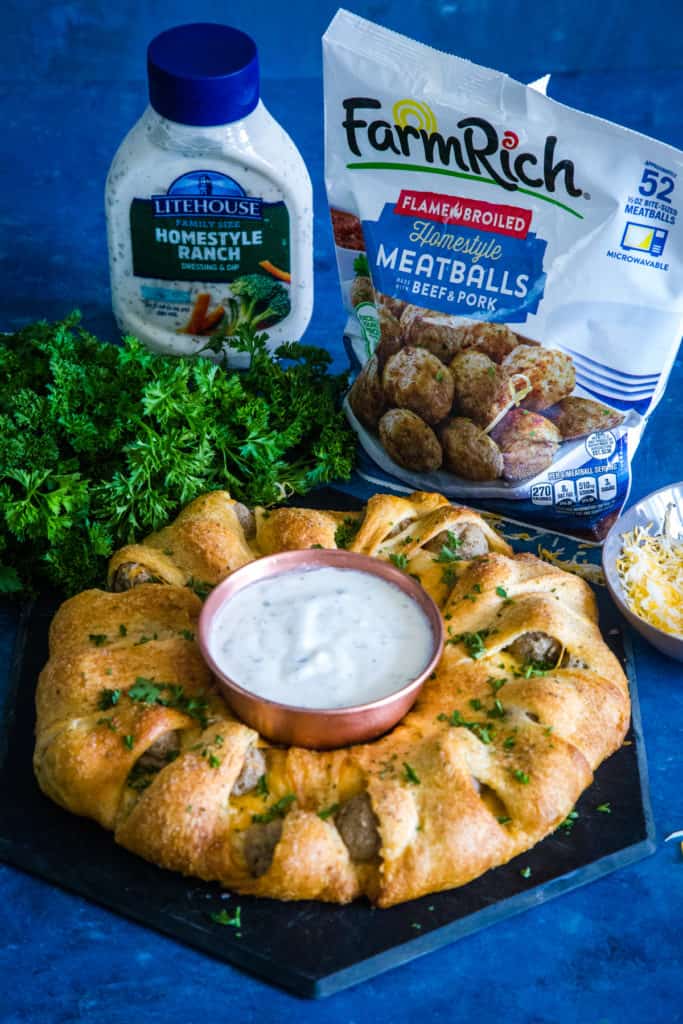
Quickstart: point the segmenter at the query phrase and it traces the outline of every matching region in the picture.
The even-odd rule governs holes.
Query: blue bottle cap
[[[259,99],[259,73],[257,47],[250,36],[232,27],[209,23],[192,23],[172,28],[156,36],[149,45],[147,53],[148,82],[150,103],[157,113],[170,120],[187,125],[212,126],[224,124],[242,119],[256,107]]]

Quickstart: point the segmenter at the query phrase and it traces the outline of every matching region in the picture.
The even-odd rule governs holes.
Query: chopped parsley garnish
[[[353,540],[360,529],[361,521],[347,516],[337,528],[335,532],[335,542],[338,548],[347,548]]]
[[[493,693],[496,694],[500,688],[505,685],[507,681],[507,677],[501,677],[497,678],[493,677],[489,677],[487,680],[488,685],[491,687]]]
[[[122,741],[124,745],[128,750],[132,750],[134,745],[134,738],[132,734],[127,734],[122,737]]]
[[[515,769],[512,774],[516,780],[522,784],[527,785],[530,781],[530,775],[521,769]]]
[[[530,878],[532,872],[530,866],[526,866],[520,870],[520,874],[522,878],[526,879]]]
[[[503,747],[505,750],[509,750],[513,749],[516,743],[516,737],[512,735],[505,738],[503,743]]]
[[[119,627],[119,634],[122,638],[123,637],[127,636],[127,628],[124,624],[120,624]]]
[[[455,568],[449,565],[443,569],[441,577],[441,583],[448,587],[452,587],[457,581],[457,574]],[[452,615],[447,615],[446,618],[452,618]]]
[[[413,767],[407,762],[403,762],[404,774],[405,780],[413,784],[420,784],[420,779]]]
[[[505,715],[505,711],[502,702],[496,697],[493,707],[487,710],[487,716],[491,718],[503,718]]]
[[[455,535],[452,531],[447,531],[447,540],[442,546],[439,553],[433,561],[448,563],[461,560],[457,550],[463,545],[462,540]]]
[[[188,641],[195,641],[195,636],[194,632],[188,629],[184,629],[179,632],[181,636]]]
[[[466,632],[453,636],[446,642],[452,644],[463,643],[469,655],[474,661],[486,656],[487,650],[485,643],[485,638],[489,635],[491,631],[486,629],[476,632]]]
[[[498,816],[497,820],[499,824],[504,825],[510,823],[513,819],[509,816]]]
[[[326,820],[335,814],[340,807],[340,803],[335,803],[331,805],[318,811],[318,817],[322,819],[322,820]]]
[[[394,566],[399,569],[405,571],[406,567],[407,569],[408,561],[407,556],[403,553],[392,553],[389,555],[389,559]]]
[[[575,823],[579,816],[579,814],[576,810],[572,810],[558,827],[556,831],[562,831],[566,834],[570,834]]]
[[[596,807],[596,811],[601,813],[610,814],[612,813],[611,806],[610,802],[606,802],[601,804]]]
[[[211,752],[208,757],[208,762],[209,766],[213,769],[217,769],[221,764],[221,759]]]
[[[280,817],[284,817],[291,804],[296,798],[294,794],[287,794],[280,799],[263,813],[252,815],[252,822],[266,824]]]
[[[443,381],[444,377],[444,372],[439,370],[436,374],[435,376],[435,380],[439,383]]]
[[[92,644],[97,647],[105,645],[108,641],[108,636],[105,634],[89,634],[89,639]]]
[[[99,710],[106,710],[116,705],[121,697],[121,689],[106,689],[106,688],[100,691],[97,706]]]
[[[105,725],[110,731],[115,732],[117,731],[117,727],[115,723],[112,718],[108,717],[102,717],[97,720],[97,725]]]
[[[465,720],[460,711],[456,709],[449,715],[442,713],[438,715],[438,720],[447,722],[452,727],[461,727],[466,728],[485,744],[490,744],[492,741],[491,733],[494,728],[486,723]]]
[[[231,915],[225,907],[219,911],[210,913],[210,917],[213,922],[219,925],[233,927],[237,929],[241,928],[241,907],[239,905]]]
[[[183,686],[178,684],[157,683],[153,680],[143,677],[137,677],[135,683],[127,692],[128,697],[134,701],[147,704],[156,704],[178,710],[199,722],[202,728],[206,728],[208,703],[205,697],[185,695]]]
[[[508,595],[505,589],[501,586],[497,586],[495,589],[496,594],[500,597],[504,599],[508,599]]]
[[[213,589],[213,585],[207,582],[198,580],[191,578],[188,585],[193,592],[203,601]]]
[[[481,710],[483,706],[481,700],[477,698],[469,699],[469,703],[473,710],[477,711]]]
[[[257,795],[258,795],[265,800],[269,795],[269,789],[266,775],[262,774],[259,778],[255,787]]]

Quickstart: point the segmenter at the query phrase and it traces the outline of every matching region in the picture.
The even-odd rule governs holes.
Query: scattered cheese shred
[[[601,585],[605,584],[604,574],[600,566],[580,559],[585,558],[580,551],[575,559],[564,559],[560,557],[564,552],[564,548],[559,548],[556,553],[543,546],[538,545],[538,554],[540,558],[564,570],[579,576],[591,583]]]
[[[658,534],[652,534],[652,522],[645,526],[637,526],[623,535],[622,549],[616,565],[626,596],[626,602],[633,613],[664,632],[677,636],[683,636],[683,538],[672,535],[671,518],[675,507],[672,503],[666,510],[662,532]]]

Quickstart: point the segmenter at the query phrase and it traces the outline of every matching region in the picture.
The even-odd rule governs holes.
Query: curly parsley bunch
[[[71,593],[102,581],[105,559],[121,545],[165,524],[182,506],[207,490],[226,489],[244,503],[268,505],[337,478],[348,478],[354,462],[355,440],[339,407],[347,375],[329,375],[330,356],[324,350],[295,343],[282,345],[272,357],[266,349],[266,337],[244,326],[230,344],[251,357],[248,371],[228,371],[205,359],[168,357],[151,354],[134,338],[125,338],[121,347],[103,343],[79,327],[78,313],[58,323],[37,322],[2,340],[0,347],[0,592],[20,591],[45,580]]]

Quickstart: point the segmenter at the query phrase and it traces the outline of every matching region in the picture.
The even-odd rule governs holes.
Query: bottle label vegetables
[[[648,416],[662,395],[683,327],[683,235],[677,222],[683,154],[672,147],[556,103],[538,89],[403,37],[343,10],[338,12],[324,36],[326,179],[342,294],[349,315],[346,330],[359,372],[348,397],[347,414],[366,452],[375,462],[374,481],[437,491],[514,517],[600,540],[628,495],[632,459]]]

